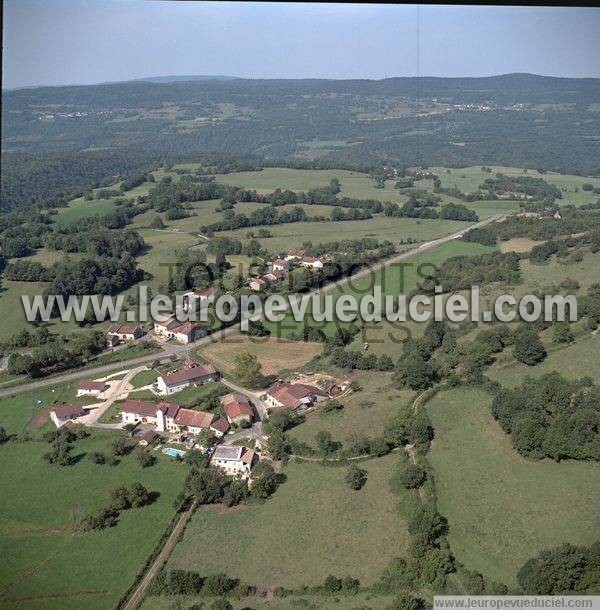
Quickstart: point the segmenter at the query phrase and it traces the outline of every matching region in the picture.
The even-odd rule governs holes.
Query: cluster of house
[[[173,339],[181,343],[186,344],[193,342],[206,334],[206,330],[197,323],[189,321],[181,322],[174,316],[166,316],[154,320],[153,329],[155,335],[167,340]]]
[[[191,358],[187,358],[184,362],[185,368],[158,377],[155,386],[155,393],[162,395],[170,395],[180,391],[188,387],[196,387],[210,381],[215,381],[220,379],[220,374],[212,365],[200,363]]]
[[[217,414],[185,408],[172,403],[162,402],[158,403],[136,399],[128,399],[123,403],[121,411],[122,423],[127,424],[149,424],[155,427],[156,432],[178,433],[183,436],[192,435],[197,435],[204,431],[208,431],[212,433],[218,438],[222,437],[229,429],[230,425],[225,418]]]
[[[250,289],[254,291],[261,291],[267,286],[277,282],[284,278],[285,274],[294,264],[312,270],[317,270],[322,269],[327,262],[327,259],[318,257],[306,256],[304,250],[286,250],[276,260],[271,263],[269,272],[263,275],[251,279],[248,284]]]

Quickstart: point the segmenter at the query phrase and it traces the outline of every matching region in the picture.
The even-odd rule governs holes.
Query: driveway
[[[110,428],[119,428],[123,424],[104,424],[98,423],[98,419],[110,408],[115,401],[119,399],[122,395],[127,393],[127,386],[135,376],[140,372],[146,370],[147,366],[141,366],[129,370],[121,380],[111,386],[111,388],[105,392],[106,397],[103,402],[99,402],[95,408],[90,410],[89,414],[83,417],[79,418],[79,422],[91,427]]]

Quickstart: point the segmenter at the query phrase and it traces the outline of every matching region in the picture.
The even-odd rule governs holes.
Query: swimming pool
[[[167,455],[171,457],[182,457],[184,456],[186,452],[182,450],[174,448],[169,447],[163,449],[162,452]]]

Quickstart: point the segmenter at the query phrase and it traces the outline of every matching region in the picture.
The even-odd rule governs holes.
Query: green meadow
[[[69,609],[114,607],[132,583],[175,514],[171,503],[183,484],[186,469],[162,455],[154,466],[143,469],[133,455],[123,457],[117,466],[95,465],[87,457],[92,450],[110,453],[109,443],[120,433],[109,431],[93,431],[89,437],[75,442],[72,451],[76,463],[63,467],[49,464],[41,458],[50,446],[40,438],[41,431],[54,428],[46,420],[51,405],[73,401],[74,387],[64,384],[0,401],[0,424],[12,435],[30,430],[31,440],[12,440],[0,446],[3,480],[0,502],[0,550],[3,560],[0,576],[0,608],[62,608]],[[140,482],[156,495],[154,502],[146,507],[121,512],[117,526],[101,531],[83,532],[76,525],[80,518],[107,505],[109,491],[119,485]]]
[[[470,569],[478,571],[488,578],[515,585],[517,571],[525,561],[545,548],[568,542],[585,545],[600,538],[600,485],[600,464],[570,461],[558,463],[548,460],[528,461],[513,450],[509,439],[490,415],[491,396],[481,390],[464,387],[439,393],[426,406],[435,430],[435,436],[429,458],[435,470],[439,512],[448,519],[450,545],[457,559]]]

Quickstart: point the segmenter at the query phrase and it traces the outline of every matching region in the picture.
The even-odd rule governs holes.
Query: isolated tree
[[[252,471],[252,481],[251,492],[253,496],[263,499],[267,498],[273,494],[279,485],[279,477],[272,466],[266,462],[260,461],[254,468]]]
[[[9,437],[4,427],[0,426],[0,444],[1,444],[7,441]]]
[[[345,476],[345,482],[351,489],[355,490],[359,490],[363,487],[366,482],[368,474],[366,470],[360,468],[353,463],[348,469]]]
[[[535,331],[529,329],[518,332],[515,337],[514,344],[514,355],[517,360],[529,366],[534,366],[544,360],[547,354],[543,344]]]
[[[256,356],[251,354],[248,352],[241,352],[235,356],[234,363],[235,364],[233,374],[237,381],[244,386],[255,387],[259,385],[262,379],[261,370],[261,365]]]

